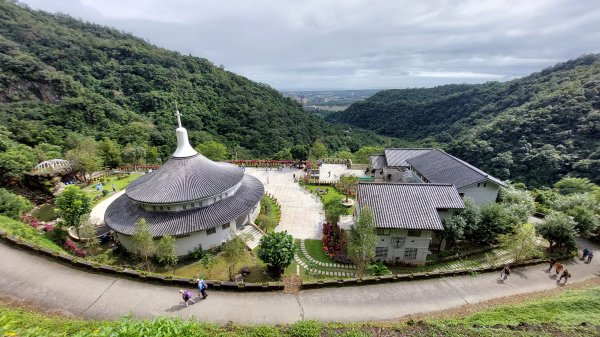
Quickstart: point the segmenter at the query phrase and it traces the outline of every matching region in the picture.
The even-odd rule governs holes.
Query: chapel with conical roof
[[[114,231],[123,247],[129,251],[133,250],[132,238],[136,222],[143,217],[148,223],[150,230],[155,238],[170,235],[176,237],[176,251],[179,256],[186,255],[201,245],[204,250],[216,247],[232,237],[234,231],[255,220],[260,210],[260,201],[264,192],[264,185],[257,179],[244,173],[243,169],[232,164],[212,161],[195,151],[189,142],[186,128],[182,128],[179,111],[177,111],[178,126],[176,130],[177,148],[167,162],[158,169],[137,179],[126,188],[125,193],[110,204],[105,213],[105,224]]]

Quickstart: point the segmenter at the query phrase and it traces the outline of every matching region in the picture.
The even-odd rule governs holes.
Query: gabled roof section
[[[372,155],[370,158],[370,163],[371,169],[377,170],[382,169],[387,165],[386,159],[385,155],[381,154],[382,155]]]
[[[507,186],[504,182],[457,158],[448,154],[440,150],[436,149],[407,159],[407,163],[415,170],[424,177],[431,183],[448,183],[453,184],[457,188],[461,188],[472,184],[489,180],[501,186]]]
[[[360,207],[367,206],[373,211],[376,228],[420,229],[439,230],[444,229],[437,209],[464,209],[464,203],[455,187],[450,184],[406,184],[384,183],[359,183],[357,190],[357,202]]]
[[[430,148],[389,148],[384,150],[385,155],[387,164],[386,166],[395,167],[405,167],[409,166],[406,160],[433,150]]]

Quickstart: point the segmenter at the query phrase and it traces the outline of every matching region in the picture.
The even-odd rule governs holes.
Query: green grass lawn
[[[198,275],[206,279],[229,281],[228,266],[224,258],[220,256],[217,257],[218,262],[213,268],[211,272],[207,270],[198,262],[191,262],[188,264],[177,268],[172,272],[164,272],[168,275],[174,275],[187,278],[196,278]],[[246,267],[250,268],[251,272],[245,279],[245,282],[256,283],[279,281],[265,275],[263,272],[265,268],[261,261],[257,257],[254,252],[246,251],[235,268],[235,275],[242,267]],[[284,275],[288,275],[295,274],[296,267],[294,263],[286,268]]]
[[[33,227],[29,225],[19,221],[14,220],[5,216],[0,215],[0,228],[6,232],[20,238],[25,241],[32,243],[41,247],[44,247],[58,252],[65,253],[64,249],[46,237],[44,233]]]
[[[323,204],[325,204],[333,200],[341,200],[346,198],[346,196],[337,190],[335,187],[331,186],[307,185],[304,185],[306,189],[308,189],[312,193],[316,193],[316,189],[324,190],[328,192],[319,195]],[[347,215],[353,215],[354,206],[348,208]]]
[[[321,240],[305,240],[305,246],[308,253],[311,257],[318,261],[326,263],[336,263],[323,251],[322,246],[323,244]]]
[[[256,225],[260,228],[267,233],[272,233],[278,224],[281,218],[281,209],[277,204],[274,199],[265,194],[261,200],[261,210],[259,215],[256,220]]]
[[[137,320],[130,316],[112,321],[86,320],[61,316],[56,314],[48,315],[15,304],[4,299],[0,299],[0,336],[62,337],[71,336],[79,337],[88,336],[170,336],[174,337],[217,336],[223,337],[244,336],[295,336],[308,337],[317,336],[332,337],[336,336],[355,337],[378,336],[459,336],[464,337],[487,336],[491,337],[504,336],[598,336],[598,331],[596,326],[600,325],[600,287],[587,289],[567,291],[549,298],[531,301],[516,305],[507,305],[481,311],[463,318],[426,321],[424,324],[410,324],[399,322],[341,323],[327,323],[305,320],[294,323],[274,326],[262,325],[243,325],[229,324],[222,326],[215,324],[177,318],[158,318],[151,320]],[[507,329],[506,324],[515,325],[522,321],[532,324],[546,324],[537,329],[522,331]],[[477,328],[472,326],[476,323],[488,328]],[[588,326],[578,326],[582,322],[587,322]]]
[[[117,192],[122,190],[128,186],[132,182],[144,174],[138,173],[130,173],[123,179],[118,179],[118,175],[112,175],[108,177],[110,180],[103,184],[103,189],[111,191],[108,195],[104,196],[102,195],[102,191],[96,191],[95,187],[96,183],[92,183],[91,185],[87,186],[82,189],[93,201],[93,205],[95,205],[111,196],[114,192],[112,190],[113,183]],[[102,198],[94,199],[99,196]]]
[[[450,320],[447,322],[461,322],[465,324],[472,324],[476,323],[489,326],[499,324],[517,324],[520,322],[537,323],[549,323],[568,324],[574,322],[589,322],[597,325],[600,324],[600,287],[583,290],[568,290],[554,297],[534,301],[517,305],[507,305],[474,314],[462,320]]]

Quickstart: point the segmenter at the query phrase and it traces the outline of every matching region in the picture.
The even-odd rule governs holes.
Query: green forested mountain
[[[426,145],[438,144],[458,156],[501,178],[525,182],[533,186],[551,185],[565,175],[588,177],[600,183],[600,55],[592,54],[548,68],[523,78],[501,83],[493,82],[477,85],[448,85],[425,89],[385,90],[364,101],[355,103],[345,111],[332,114],[328,117],[330,121],[349,124]]]
[[[67,151],[73,145],[68,135],[74,133],[100,140],[107,136],[124,147],[128,144],[156,147],[164,159],[175,147],[174,129],[176,124],[173,114],[177,102],[193,145],[212,140],[220,141],[240,156],[267,158],[283,148],[289,148],[296,144],[311,145],[317,140],[326,144],[332,152],[349,148],[354,150],[365,144],[374,144],[382,139],[368,133],[354,132],[350,135],[301,109],[298,105],[267,85],[258,83],[215,66],[206,59],[185,55],[159,48],[129,34],[105,27],[76,20],[64,15],[53,15],[40,11],[34,11],[10,1],[0,0],[0,125],[0,152],[17,147],[20,153],[24,146],[57,145],[58,153]]]

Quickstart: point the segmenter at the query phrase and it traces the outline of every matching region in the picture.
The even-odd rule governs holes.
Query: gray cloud
[[[205,58],[232,71],[280,89],[338,89],[393,88],[431,86],[449,83],[479,83],[492,80],[508,80],[587,53],[600,52],[600,5],[596,0],[460,1],[409,1],[357,0],[323,1],[261,0],[255,1],[195,0],[23,0],[33,8],[65,13],[77,18],[114,27],[147,39],[156,45]]]

